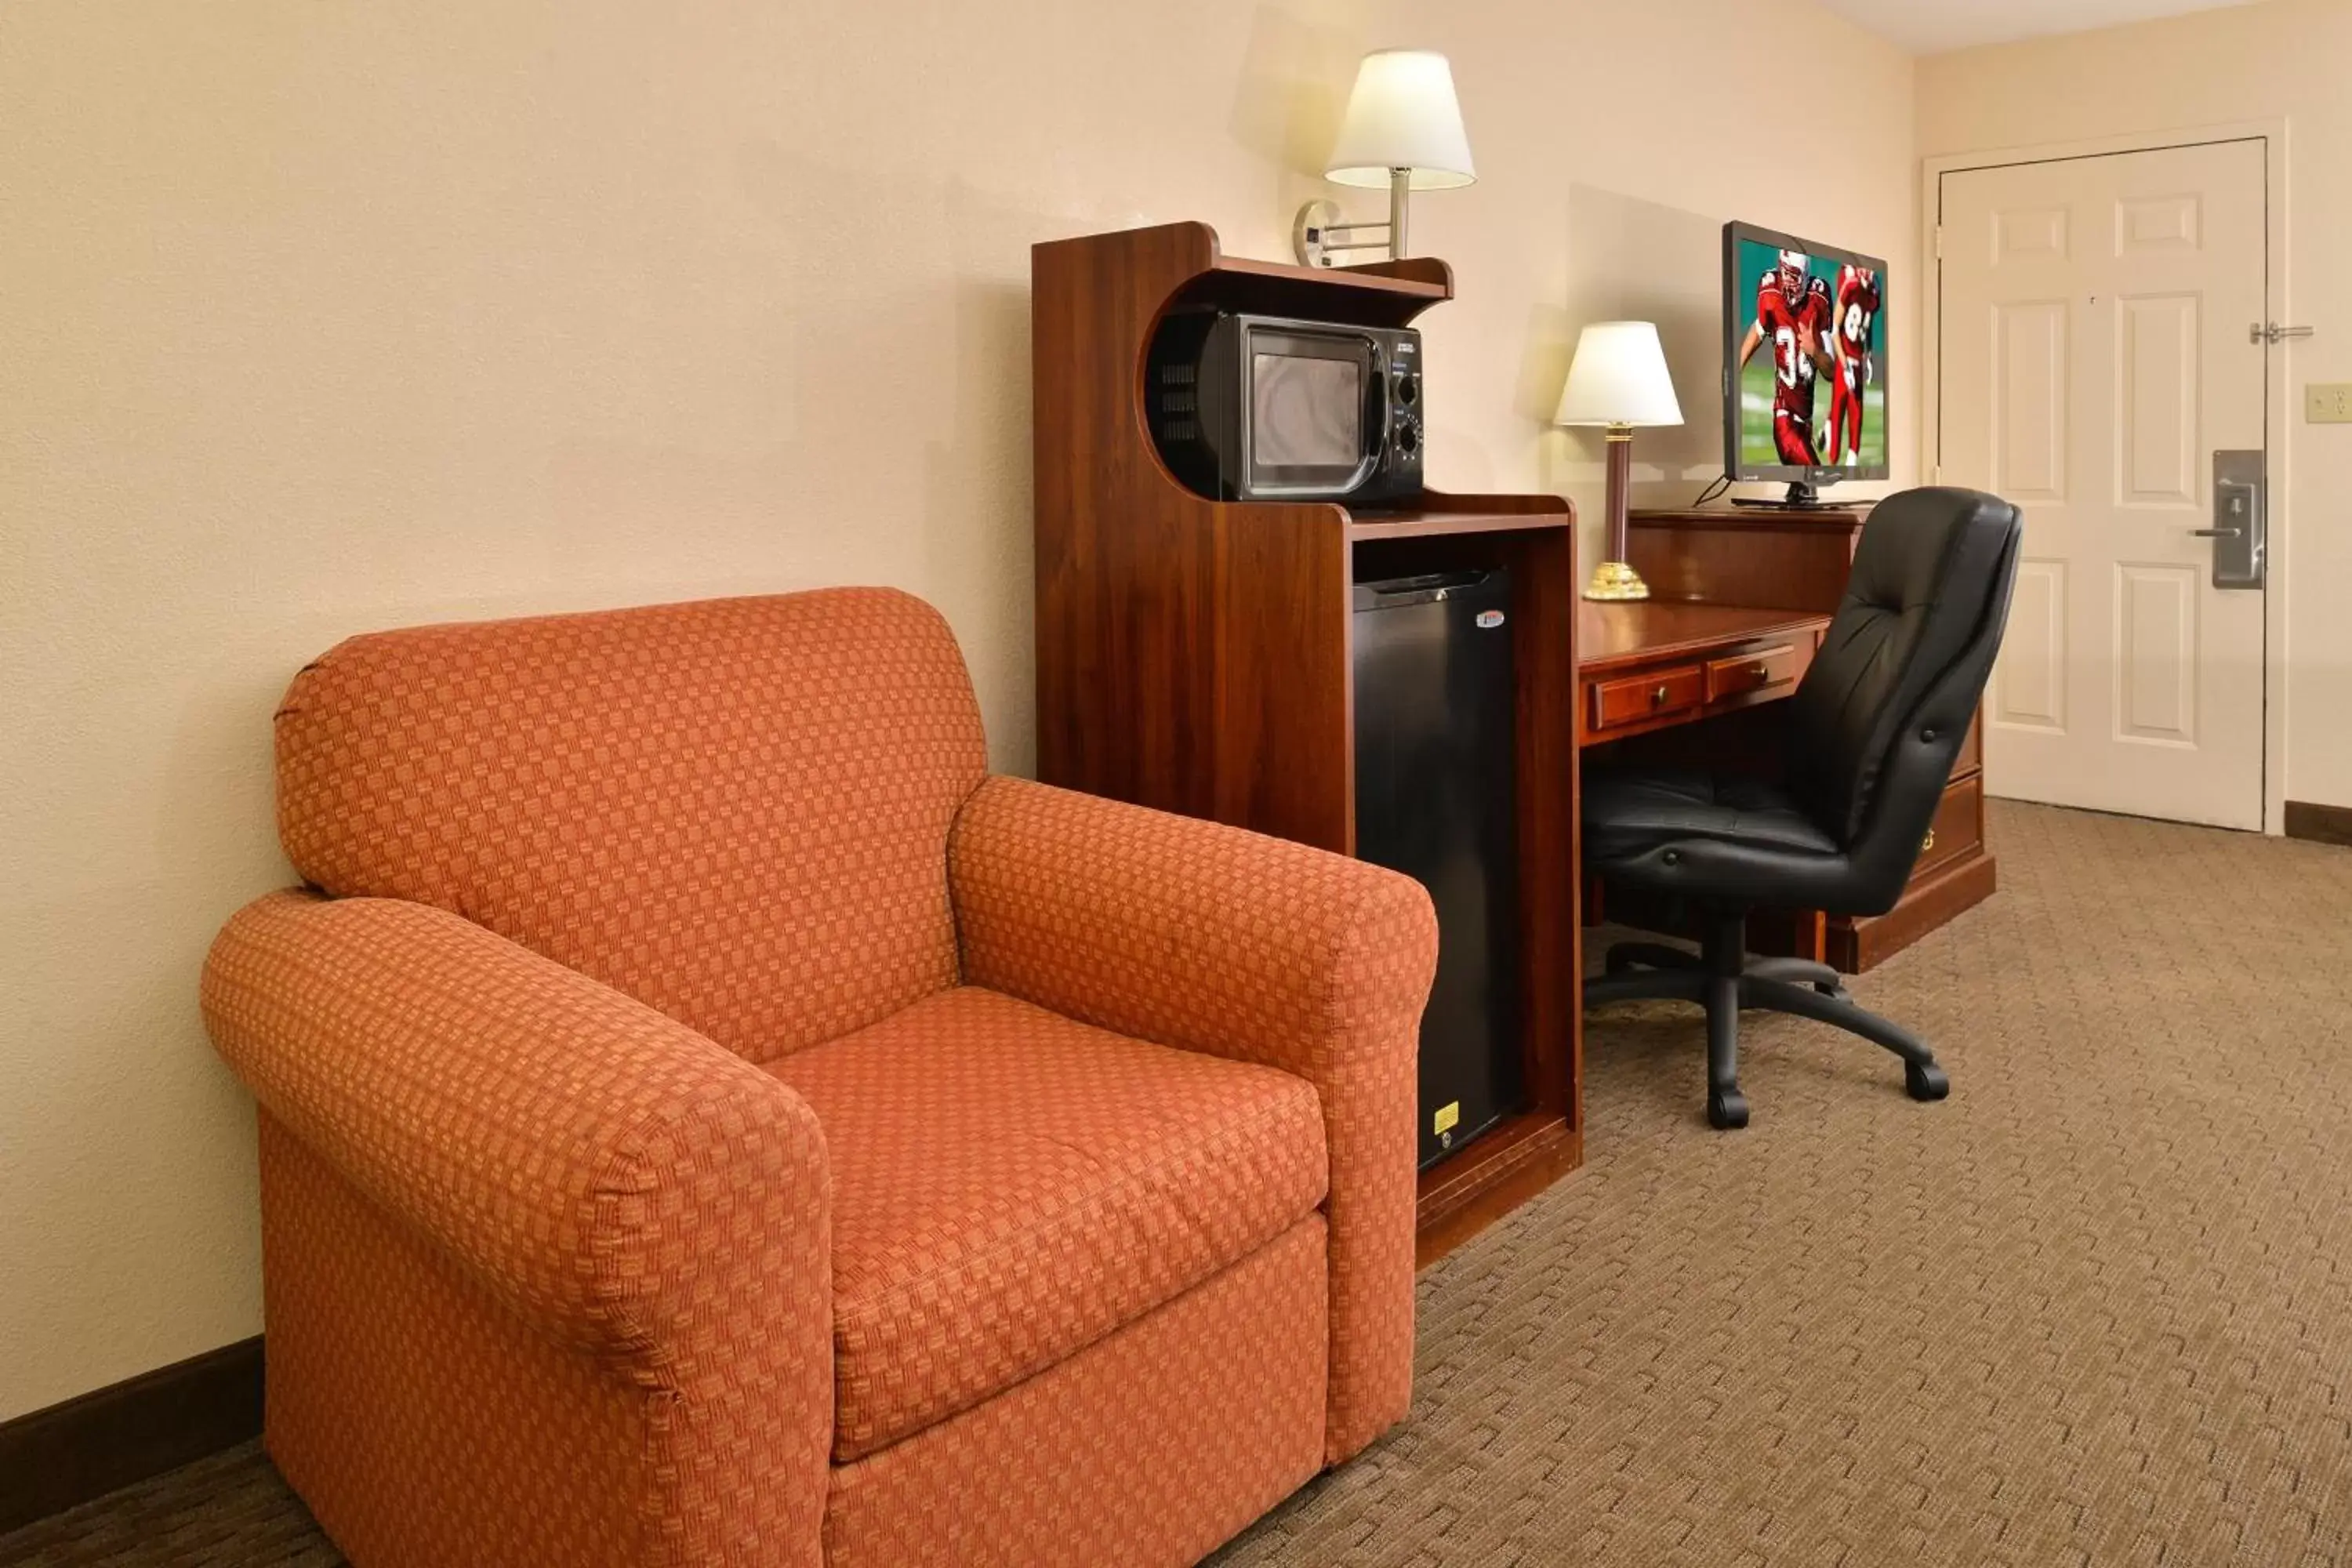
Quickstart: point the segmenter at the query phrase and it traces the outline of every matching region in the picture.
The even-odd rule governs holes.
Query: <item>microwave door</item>
[[[1383,388],[1370,342],[1354,336],[1255,331],[1244,344],[1248,491],[1256,496],[1301,495],[1339,498],[1360,487],[1378,464],[1378,443],[1369,435],[1381,429],[1373,405]]]

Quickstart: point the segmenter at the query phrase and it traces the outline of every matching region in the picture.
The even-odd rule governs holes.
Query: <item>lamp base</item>
[[[1651,595],[1647,584],[1628,563],[1608,560],[1598,564],[1582,595],[1587,601],[1624,602],[1647,600]]]

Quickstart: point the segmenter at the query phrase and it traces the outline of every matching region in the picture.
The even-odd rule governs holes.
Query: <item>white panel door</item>
[[[2249,829],[2263,826],[2265,592],[2212,586],[2212,542],[2193,531],[2212,525],[2212,452],[2263,447],[2265,347],[2249,341],[2249,326],[2266,320],[2265,144],[2256,140],[1954,172],[1940,178],[1939,384],[1935,462],[1943,481],[1990,490],[2021,505],[2025,542],[2009,633],[1987,697],[1986,785],[1993,795]]]

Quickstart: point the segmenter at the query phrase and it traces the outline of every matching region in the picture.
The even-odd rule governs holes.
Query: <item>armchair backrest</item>
[[[759,1061],[847,1032],[954,983],[958,952],[946,882],[946,841],[956,810],[985,775],[984,737],[968,674],[945,621],[923,602],[888,589],[845,589],[384,632],[350,638],[299,673],[276,718],[280,840],[300,876],[332,896],[396,898],[444,907],[642,1000]]]
[[[1911,870],[1986,684],[2005,627],[2022,532],[2019,509],[1995,496],[1961,489],[1928,488],[1903,492],[1880,502],[1863,529],[1843,600],[1791,705],[1789,782],[1806,812],[1843,847],[1874,888],[1864,902],[1891,906]]]

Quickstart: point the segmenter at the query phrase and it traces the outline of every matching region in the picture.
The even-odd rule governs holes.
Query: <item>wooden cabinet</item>
[[[1577,628],[1573,509],[1559,497],[1423,495],[1415,510],[1360,515],[1334,503],[1219,502],[1176,482],[1150,442],[1139,398],[1150,334],[1167,310],[1188,304],[1368,325],[1401,326],[1453,294],[1450,268],[1430,258],[1328,270],[1226,258],[1207,225],[1181,224],[1039,244],[1032,249],[1038,768],[1045,782],[1274,834],[1347,855],[1356,853],[1351,587],[1356,581],[1500,565],[1511,573],[1524,1075],[1528,1099],[1518,1111],[1421,1173],[1418,1220],[1426,1259],[1580,1163],[1580,932],[1575,916]]]
[[[1722,508],[1634,511],[1630,519],[1629,558],[1651,586],[1654,603],[1712,606],[1779,605],[1827,617],[1841,601],[1867,508],[1799,510]],[[1963,745],[1933,827],[1901,902],[1885,916],[1801,918],[1784,943],[1853,973],[1865,971],[1993,893],[1997,883],[1997,866],[1985,842],[1980,715]],[[1776,683],[1765,689],[1785,693],[1803,673],[1799,662],[1785,686]],[[1744,651],[1716,662],[1736,667],[1754,656]]]

